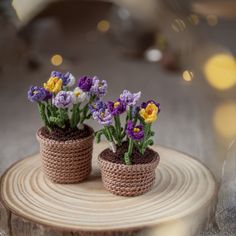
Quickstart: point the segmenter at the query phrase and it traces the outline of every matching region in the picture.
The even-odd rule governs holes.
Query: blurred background
[[[76,76],[91,74],[107,80],[110,86],[107,99],[115,99],[125,87],[134,92],[142,90],[144,100],[153,98],[161,103],[160,121],[155,124],[156,136],[156,143],[188,153],[204,163],[214,174],[220,186],[232,186],[223,191],[231,197],[219,196],[222,201],[217,216],[218,231],[212,235],[235,235],[236,229],[234,220],[229,224],[231,217],[236,215],[236,160],[235,156],[236,150],[234,141],[236,134],[236,63],[235,59],[236,47],[236,2],[232,0],[131,0],[90,1],[68,0],[63,1],[49,0],[0,0],[0,75],[1,87],[0,100],[3,104],[0,117],[0,174],[15,161],[38,151],[38,145],[35,138],[36,129],[41,126],[37,108],[27,101],[27,90],[31,84],[41,85],[43,81],[48,80],[51,70],[70,71]],[[227,216],[228,225],[223,223]],[[230,215],[226,209],[231,208]],[[97,124],[91,123],[97,128]]]

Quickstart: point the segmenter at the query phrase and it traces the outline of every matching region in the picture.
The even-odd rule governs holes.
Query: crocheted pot
[[[155,151],[152,161],[148,163],[142,164],[128,165],[113,163],[104,159],[99,155],[98,159],[101,170],[102,179],[105,189],[116,195],[129,197],[141,195],[149,191],[152,187],[155,181],[155,170],[159,162],[159,155]]]
[[[38,130],[36,136],[40,144],[40,150],[42,165],[42,170],[46,177],[53,182],[62,184],[77,183],[87,178],[91,171],[91,163],[93,147],[94,131],[90,126],[89,129],[89,135],[88,137],[76,140],[61,141],[57,141],[47,138],[42,134],[41,129]]]

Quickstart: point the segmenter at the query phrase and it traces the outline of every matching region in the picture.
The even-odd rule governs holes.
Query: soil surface
[[[101,158],[105,160],[109,161],[113,163],[121,164],[125,164],[124,159],[124,153],[127,152],[128,148],[128,144],[129,143],[125,142],[120,146],[117,146],[117,150],[116,153],[113,153],[111,149],[108,148],[103,151],[100,155]],[[149,148],[147,148],[143,156],[138,149],[134,147],[133,152],[131,156],[131,160],[132,164],[141,164],[150,163],[157,155],[158,157],[158,153],[153,150]]]
[[[73,129],[69,127],[65,129],[55,128],[53,128],[51,132],[45,127],[44,126],[41,130],[41,134],[45,137],[49,139],[57,141],[61,141],[76,140],[85,138],[89,136],[93,132],[91,128],[89,126],[85,125],[84,124],[84,129],[80,129],[74,128]]]

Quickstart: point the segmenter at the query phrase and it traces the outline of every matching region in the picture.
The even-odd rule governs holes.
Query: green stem
[[[45,105],[44,104],[39,102],[38,105],[38,109],[42,120],[45,126],[50,130],[49,124],[47,116],[45,112]]]
[[[108,126],[105,126],[105,130],[109,139],[108,141],[110,142],[114,142],[112,134]]]
[[[131,106],[129,107],[128,116],[128,120],[132,120],[132,118],[133,106]]]
[[[61,108],[59,110],[59,114],[60,120],[61,128],[65,128],[66,121],[69,119],[68,115],[67,111],[68,113],[68,111]]]
[[[150,138],[151,134],[151,124],[148,124],[144,123],[144,138],[141,143],[141,147],[142,153],[143,155],[146,149],[145,146],[146,141]]]
[[[82,110],[82,117],[80,121],[80,124],[83,124],[86,119],[88,115],[87,114],[89,110],[89,107],[87,103]]]
[[[121,124],[119,115],[118,115],[114,117],[115,121],[116,132],[117,136],[117,144],[120,145],[121,145],[122,140],[120,139],[122,139],[122,135]]]
[[[80,121],[80,111],[79,106],[80,108],[80,103],[73,105],[72,112],[71,120],[71,124],[72,128],[78,127],[77,126],[77,125]]]
[[[128,150],[124,155],[124,160],[126,165],[131,165],[132,163],[131,162],[131,158],[130,158],[132,154],[133,150],[134,142],[130,137],[129,139],[129,143]]]
[[[121,136],[122,140],[125,136],[127,127],[127,122],[128,120],[132,120],[132,118],[133,106],[130,106],[126,117],[126,122],[125,127]]]

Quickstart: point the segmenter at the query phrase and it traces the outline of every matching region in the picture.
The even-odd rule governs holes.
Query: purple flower
[[[109,110],[113,116],[119,115],[125,112],[126,110],[126,103],[120,99],[117,99],[115,102],[109,101],[107,105]]]
[[[68,73],[63,74],[62,81],[63,81],[63,85],[68,87],[72,87],[75,83],[75,78],[70,72],[66,72]]]
[[[60,91],[55,97],[54,99],[53,97],[53,101],[52,101],[54,105],[58,108],[67,108],[71,107],[74,102],[75,99],[74,96],[73,92],[69,91]]]
[[[144,130],[142,125],[140,125],[134,126],[133,122],[132,121],[128,121],[126,131],[126,133],[128,136],[130,138],[137,141],[142,140],[144,137]]]
[[[140,106],[135,106],[132,111],[132,118],[133,118],[138,114],[140,110]]]
[[[128,107],[129,106],[133,106],[136,105],[137,101],[139,100],[141,96],[141,92],[135,93],[131,93],[130,91],[126,90],[125,89],[121,95],[120,94],[120,99],[126,103]]]
[[[44,101],[46,101],[52,98],[52,93],[48,92],[50,91],[45,90],[46,94],[46,95],[44,99]]]
[[[44,88],[35,86],[31,86],[29,90],[28,91],[28,99],[32,102],[39,102],[44,101],[47,95],[46,90]]]
[[[69,72],[68,72],[64,74],[60,72],[54,71],[51,72],[51,77],[55,77],[61,79],[62,79],[63,86],[73,87],[72,86],[74,85],[75,81],[75,79],[73,75]]]
[[[100,100],[98,100],[94,102],[90,104],[89,103],[89,108],[91,112],[92,113],[96,111],[98,111],[102,109],[106,109],[107,108],[106,104],[102,101]]]
[[[52,71],[51,73],[51,77],[56,77],[60,79],[64,78],[63,77],[63,73],[55,71]]]
[[[106,126],[110,126],[112,123],[113,116],[112,115],[107,108],[102,108],[102,109],[95,111],[92,113],[93,119],[97,121],[100,124]]]
[[[141,108],[144,108],[145,109],[149,103],[152,103],[156,105],[158,109],[158,115],[160,112],[160,103],[158,103],[153,100],[148,100],[150,101],[144,102],[141,104]],[[140,108],[139,109],[140,111]]]
[[[100,81],[98,77],[96,76],[94,76],[92,80],[92,84],[90,92],[95,95],[99,97],[104,96],[106,94],[108,85],[107,86],[107,81],[105,80]]]
[[[84,76],[80,78],[78,82],[78,87],[84,91],[85,92],[89,92],[92,86],[92,82],[93,82],[91,77],[89,76]]]

